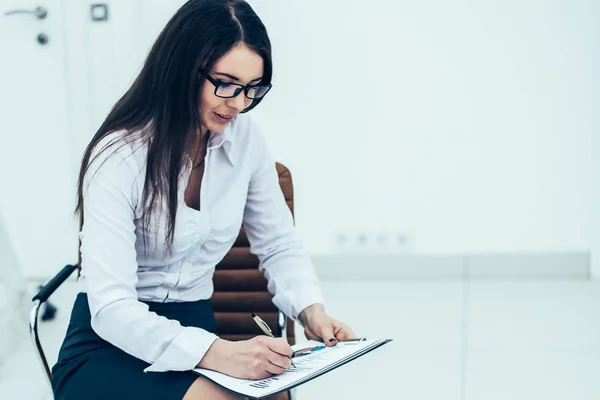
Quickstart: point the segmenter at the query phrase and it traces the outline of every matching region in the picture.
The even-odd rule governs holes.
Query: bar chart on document
[[[228,389],[253,399],[260,399],[292,388],[316,378],[377,348],[390,342],[392,339],[374,339],[352,342],[341,342],[332,347],[327,347],[322,343],[314,341],[303,342],[292,346],[295,354],[293,360],[295,367],[287,368],[283,374],[260,380],[247,380],[235,378],[213,371],[195,368],[194,372],[203,375],[218,384]]]
[[[295,381],[297,377],[305,376],[316,371],[324,365],[328,365],[332,357],[336,350],[340,350],[342,346],[332,348],[330,352],[326,352],[320,351],[328,348],[324,345],[309,345],[309,347],[305,347],[297,351],[295,351],[296,355],[294,359],[294,363],[295,367],[291,367],[285,371],[291,381]],[[287,381],[287,377],[278,377],[274,377],[259,381],[248,381],[248,386],[261,389],[270,387],[274,382]]]

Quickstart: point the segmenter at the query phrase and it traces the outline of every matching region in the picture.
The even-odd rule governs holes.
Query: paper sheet
[[[247,380],[235,378],[214,371],[202,369],[195,369],[194,372],[201,374],[222,386],[251,398],[259,399],[290,388],[307,381],[351,359],[367,352],[372,349],[388,342],[389,340],[374,339],[357,342],[341,342],[332,347],[327,347],[322,343],[314,341],[307,341],[291,346],[297,355],[292,359],[296,367],[291,367],[282,374],[262,380]]]

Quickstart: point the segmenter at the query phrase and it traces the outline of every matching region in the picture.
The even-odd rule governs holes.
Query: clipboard
[[[292,346],[294,353],[294,362],[296,366],[285,370],[283,374],[260,380],[250,380],[234,378],[215,371],[197,368],[192,371],[209,379],[216,384],[230,391],[254,400],[262,399],[294,388],[321,376],[370,352],[392,341],[394,339],[376,339],[366,340],[359,341],[341,342],[332,347],[327,347],[323,343],[315,341],[306,341]]]

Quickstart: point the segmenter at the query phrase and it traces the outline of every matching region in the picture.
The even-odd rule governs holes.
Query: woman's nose
[[[242,91],[235,97],[229,99],[228,105],[232,108],[236,110],[238,112],[240,112],[246,108],[246,97],[244,92]]]

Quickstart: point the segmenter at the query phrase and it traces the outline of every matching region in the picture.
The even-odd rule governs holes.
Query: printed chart
[[[234,378],[214,371],[199,369],[193,371],[210,379],[221,386],[253,399],[260,399],[279,392],[290,389],[317,377],[365,354],[391,341],[391,339],[375,339],[352,342],[341,342],[332,347],[326,347],[322,343],[314,341],[303,342],[292,347],[295,353],[293,360],[295,367],[290,367],[282,374],[262,380],[246,380]]]

